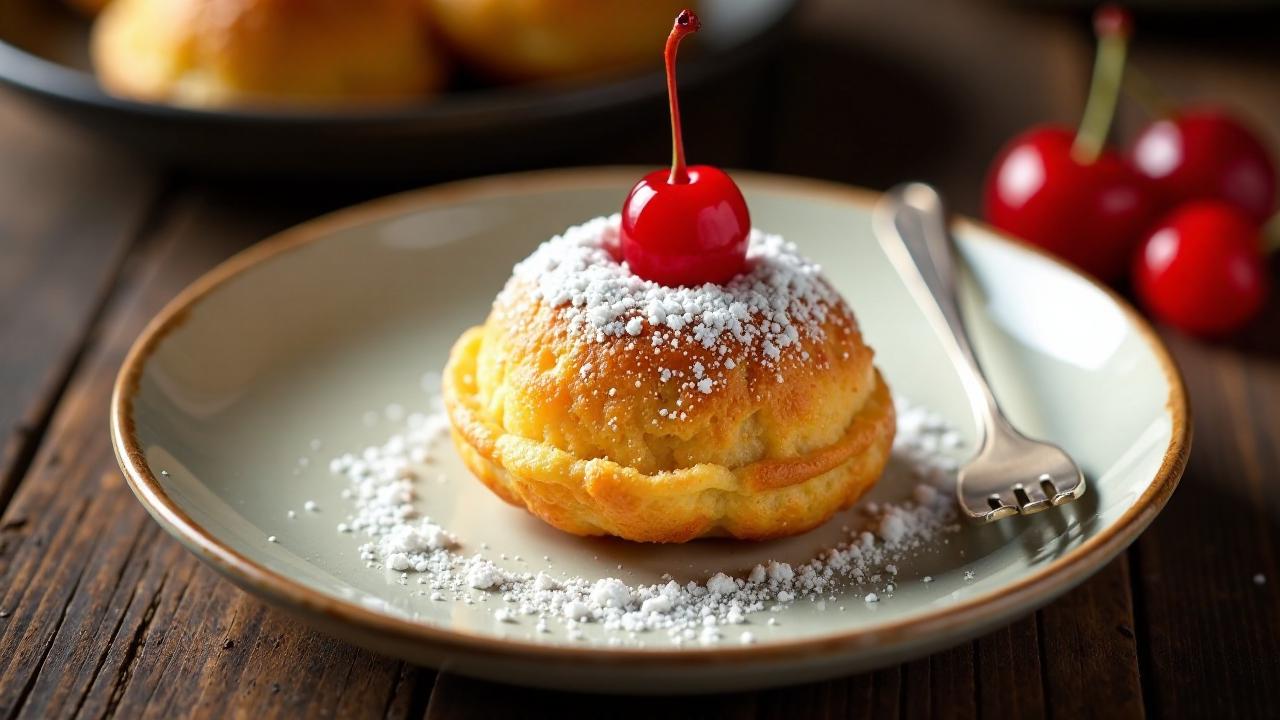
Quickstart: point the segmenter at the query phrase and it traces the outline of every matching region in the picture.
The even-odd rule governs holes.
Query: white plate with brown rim
[[[892,599],[868,604],[852,585],[827,603],[795,602],[775,613],[777,624],[748,620],[755,644],[609,643],[609,632],[586,624],[581,638],[534,631],[533,622],[495,623],[492,601],[440,602],[360,558],[357,539],[334,529],[347,513],[343,479],[328,473],[328,458],[385,439],[390,424],[368,414],[393,403],[411,409],[428,401],[419,386],[424,373],[440,370],[458,333],[482,320],[513,264],[550,236],[582,220],[615,212],[640,169],[578,169],[479,179],[403,194],[335,213],[275,236],[219,265],[176,298],[147,326],[120,371],[111,408],[113,444],[132,489],[154,518],[190,550],[243,588],[336,636],[408,660],[498,681],[573,690],[673,693],[755,688],[831,677],[899,662],[950,646],[1016,619],[1080,583],[1131,543],[1165,505],[1185,465],[1191,437],[1185,390],[1166,349],[1145,321],[1118,297],[1060,262],[973,222],[959,221],[954,229],[968,269],[963,302],[978,352],[1010,417],[1030,434],[1056,442],[1077,458],[1091,483],[1085,498],[1057,510],[962,530],[900,565]],[[975,430],[954,370],[870,231],[875,193],[815,181],[739,172],[755,225],[795,241],[847,297],[894,391],[943,415],[971,448]],[[683,581],[769,559],[802,563],[858,519],[857,507],[802,537],[768,543],[700,542],[678,546],[649,546],[564,535],[491,495],[446,451],[435,480],[414,502],[470,548],[513,570],[554,569],[590,579],[619,575],[631,583],[653,583],[666,572]],[[890,500],[911,490],[890,474],[870,499]]]

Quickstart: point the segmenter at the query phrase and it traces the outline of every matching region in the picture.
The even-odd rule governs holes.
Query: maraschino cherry
[[[1268,283],[1262,235],[1253,220],[1236,207],[1220,201],[1196,201],[1181,206],[1159,224],[1146,239],[1135,262],[1134,281],[1136,291],[1143,303],[1154,316],[1188,333],[1210,337],[1223,336],[1246,325],[1259,312],[1267,295]]]
[[[750,226],[749,212],[741,192],[727,174],[716,168],[704,165],[686,166],[679,111],[675,73],[676,56],[680,40],[701,28],[697,14],[684,9],[677,17],[665,47],[665,60],[672,130],[673,160],[671,169],[652,172],[640,180],[630,192],[623,205],[620,239],[623,257],[637,276],[669,286],[694,286],[706,283],[724,283],[744,270]]]
[[[1130,159],[1135,168],[1151,180],[1162,204],[1167,209],[1189,200],[1218,199],[1235,206],[1259,224],[1265,223],[1274,211],[1277,181],[1276,170],[1263,144],[1251,130],[1224,110],[1210,107],[1201,107],[1182,110],[1152,123],[1139,134],[1130,151]]]
[[[1094,17],[1099,43],[1090,96],[1078,131],[1052,126],[1033,129],[1013,139],[997,157],[988,176],[985,191],[985,216],[992,224],[1069,261],[1104,280],[1114,280],[1124,275],[1136,244],[1152,218],[1152,200],[1147,181],[1125,163],[1119,155],[1105,146],[1119,91],[1131,28],[1129,15],[1117,7],[1103,6]]]

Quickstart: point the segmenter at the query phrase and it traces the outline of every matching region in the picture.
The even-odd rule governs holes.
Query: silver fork
[[[1075,500],[1084,494],[1086,486],[1083,474],[1075,463],[1060,447],[1028,438],[1015,429],[1001,411],[972,350],[957,304],[957,273],[942,200],[932,187],[918,182],[895,187],[883,197],[875,212],[874,223],[877,236],[914,296],[943,339],[946,350],[957,367],[981,433],[979,453],[960,470],[956,496],[963,511],[974,521],[989,522],[1019,514],[1030,514]]]

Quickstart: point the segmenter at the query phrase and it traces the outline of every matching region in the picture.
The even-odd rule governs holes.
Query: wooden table
[[[1234,345],[1208,345],[1165,333],[1191,387],[1196,446],[1180,488],[1161,517],[1135,545],[1083,586],[1043,609],[985,637],[899,667],[801,687],[707,698],[611,700],[506,687],[404,664],[318,634],[241,592],[195,560],[151,521],[122,482],[107,437],[108,391],[126,350],[149,316],[193,278],[237,249],[285,226],[383,190],[364,186],[211,181],[147,165],[13,96],[0,94],[0,636],[0,717],[237,715],[266,716],[442,717],[510,714],[654,716],[680,711],[719,716],[1141,716],[1274,716],[1280,703],[1280,376],[1277,302],[1257,328]],[[923,7],[826,1],[808,5],[790,56],[762,72],[688,98],[689,146],[700,160],[829,177],[880,187],[910,176],[938,182],[961,210],[975,211],[983,167],[1002,139],[1034,120],[1074,120],[1091,53],[1084,23],[968,0],[940,0]],[[1150,74],[1181,92],[1205,90],[1242,105],[1280,148],[1280,93],[1275,92],[1274,71],[1248,43],[1190,45],[1174,30],[1174,40],[1153,39],[1135,52]],[[658,162],[666,156],[662,128],[593,152],[566,148],[565,160]]]

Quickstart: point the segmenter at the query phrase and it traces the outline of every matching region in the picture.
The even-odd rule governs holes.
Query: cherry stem
[[[1128,13],[1116,6],[1102,6],[1094,16],[1095,31],[1098,37],[1098,45],[1088,100],[1071,152],[1078,162],[1089,164],[1095,161],[1103,150],[1114,116],[1120,89],[1123,80],[1131,23]]]
[[[664,54],[672,133],[672,144],[673,150],[672,167],[669,179],[669,184],[687,184],[689,180],[685,158],[676,81],[676,61],[679,44],[684,37],[700,30],[700,20],[693,11],[687,9],[681,11],[677,16],[665,46]]]

